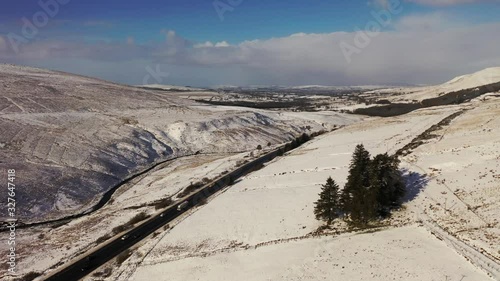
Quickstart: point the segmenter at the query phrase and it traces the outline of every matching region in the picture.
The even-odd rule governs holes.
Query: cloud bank
[[[290,85],[309,84],[339,85],[423,83],[439,83],[461,74],[473,72],[487,67],[500,66],[500,23],[473,25],[458,24],[448,20],[440,13],[406,17],[392,24],[391,30],[372,34],[368,43],[348,60],[340,47],[342,42],[353,45],[360,37],[360,32],[341,32],[314,34],[299,33],[285,37],[246,41],[233,45],[224,42],[195,42],[180,36],[173,30],[164,30],[165,42],[138,44],[131,38],[124,38],[123,42],[101,42],[93,43],[41,40],[30,42],[21,46],[19,53],[15,53],[9,46],[9,38],[0,35],[0,61],[48,67],[92,76],[100,66],[107,71],[98,71],[103,78],[136,85],[142,81],[145,67],[158,64],[171,74],[169,83],[197,85],[237,84],[241,85],[270,84]],[[81,69],[94,70],[90,74]]]

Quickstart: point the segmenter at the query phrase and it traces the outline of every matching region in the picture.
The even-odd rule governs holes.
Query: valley
[[[495,280],[498,276],[500,226],[498,216],[500,210],[499,167],[500,136],[497,127],[500,102],[498,89],[485,85],[491,92],[472,94],[461,102],[420,107],[405,113],[384,117],[355,114],[371,108],[388,106],[378,101],[395,98],[376,86],[339,88],[304,87],[291,89],[195,89],[156,85],[141,87],[126,86],[74,75],[2,64],[3,105],[0,113],[2,169],[16,168],[18,181],[19,227],[17,235],[20,275],[37,276],[40,280],[110,241],[124,237],[123,233],[175,206],[203,185],[305,134],[317,136],[300,147],[285,153],[239,179],[201,204],[194,205],[170,222],[88,275],[85,280],[155,280],[167,275],[173,280],[264,280],[311,280],[334,275],[347,279],[386,280],[391,277],[400,280]],[[398,154],[407,188],[402,208],[369,229],[354,229],[340,219],[331,228],[326,230],[314,217],[313,208],[322,184],[330,176],[342,186],[346,181],[351,155],[357,144],[363,144],[372,153]],[[462,83],[450,90],[474,93],[474,88],[459,89],[462,85],[480,87],[465,76],[444,84]],[[425,90],[425,98],[437,98],[448,93]],[[109,191],[110,197],[99,203]],[[1,238],[9,233],[0,231]],[[449,89],[438,85],[435,89]]]

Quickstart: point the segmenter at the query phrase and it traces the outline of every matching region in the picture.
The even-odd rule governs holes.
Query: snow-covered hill
[[[235,109],[228,110],[199,104],[176,96],[167,91],[143,89],[70,74],[39,69],[0,64],[0,151],[2,156],[0,169],[16,169],[18,173],[18,184],[24,187],[17,191],[18,213],[22,221],[35,221],[49,218],[56,218],[83,211],[94,205],[102,194],[128,177],[159,161],[199,152],[206,153],[220,153],[250,150],[260,145],[283,143],[302,133],[330,128],[335,123],[348,123],[356,118],[345,118],[338,116],[317,121],[262,111]],[[6,193],[1,193],[0,200],[5,199]]]
[[[440,85],[421,87],[399,88],[393,88],[371,91],[366,94],[381,94],[382,98],[390,100],[392,102],[420,102],[429,99],[431,99],[442,96],[449,93],[462,91],[463,90],[473,90],[479,87],[500,83],[500,67],[495,67],[482,70],[472,74],[460,76]],[[491,91],[497,91],[500,89],[497,85],[496,87],[491,87]],[[391,96],[385,96],[389,94]]]

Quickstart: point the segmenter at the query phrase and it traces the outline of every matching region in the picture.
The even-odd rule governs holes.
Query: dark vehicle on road
[[[178,205],[177,210],[180,211],[181,211],[187,207],[189,203],[187,202],[189,201],[184,201],[184,202]]]

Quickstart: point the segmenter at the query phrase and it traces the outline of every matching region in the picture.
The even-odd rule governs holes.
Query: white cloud
[[[207,42],[195,44],[194,43],[193,48],[213,48],[230,47],[230,44],[225,41],[217,42],[215,44],[209,41],[205,41]]]
[[[265,40],[245,41],[238,45],[225,48],[210,48],[189,50],[183,58],[177,58],[177,63],[207,66],[238,66],[251,76],[258,73],[266,77],[264,81],[251,81],[257,84],[359,84],[382,83],[432,83],[444,81],[456,75],[475,71],[489,66],[500,65],[500,23],[465,27],[456,23],[446,21],[444,15],[434,15],[426,16],[434,21],[428,26],[422,25],[426,18],[404,18],[398,23],[395,31],[382,32],[358,55],[354,56],[352,62],[348,63],[339,47],[340,42],[353,42],[356,33],[341,32],[322,34],[303,34]]]
[[[217,42],[215,45],[215,47],[227,47],[231,46],[225,41],[221,41],[223,42]]]
[[[289,36],[291,37],[301,37],[309,35],[307,33],[299,32],[301,33],[296,33]]]
[[[116,65],[115,73],[108,75],[129,83],[140,83],[141,77],[123,77],[116,74],[125,71],[121,66],[127,61],[138,60],[164,64],[171,74],[185,84],[200,85],[200,80],[207,84],[322,84],[337,85],[360,84],[413,83],[435,83],[445,81],[457,75],[471,72],[492,66],[500,66],[500,23],[476,25],[466,25],[450,18],[443,14],[429,14],[404,17],[394,24],[394,30],[379,33],[359,54],[353,55],[351,64],[347,62],[339,46],[341,42],[353,43],[358,33],[352,32],[341,32],[318,34],[299,33],[286,37],[246,41],[236,45],[231,45],[224,41],[216,43],[208,42],[196,44],[177,35],[175,31],[165,31],[166,39],[162,44],[148,45],[117,43],[98,43],[94,44],[70,42],[53,42],[35,41],[23,47],[18,55],[1,48],[2,44],[0,39],[0,60],[9,62],[35,64],[42,66],[56,59],[61,65],[60,69],[70,71],[78,70],[77,66],[63,64],[64,59],[86,60],[88,65],[106,63],[106,69],[111,69],[112,65]],[[131,73],[137,73],[144,69],[144,65],[137,65],[138,70],[126,69]]]
[[[208,41],[207,41],[203,43],[200,43],[196,44],[192,47],[197,48],[207,48],[214,47],[214,44],[212,42]]]

